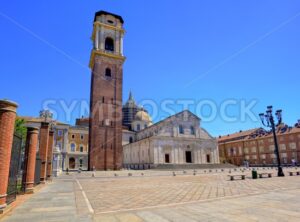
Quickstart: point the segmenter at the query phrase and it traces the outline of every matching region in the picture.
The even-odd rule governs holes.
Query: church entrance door
[[[192,163],[192,155],[191,151],[186,151],[186,163]]]
[[[69,169],[75,169],[75,160],[72,156],[69,160]]]
[[[170,158],[169,154],[165,154],[165,163],[170,163]]]

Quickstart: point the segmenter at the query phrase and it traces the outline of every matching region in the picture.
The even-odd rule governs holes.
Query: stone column
[[[6,207],[6,201],[8,181],[10,164],[11,156],[11,152],[13,140],[14,128],[16,116],[16,110],[18,105],[13,102],[5,100],[0,100],[0,211]]]
[[[25,167],[24,167],[26,171],[25,175],[26,175],[24,183],[25,187],[25,193],[28,194],[33,193],[34,189],[35,168],[36,160],[36,156],[38,140],[38,128],[32,127],[28,127],[27,130],[27,135],[25,153],[25,158],[24,163],[25,161]]]
[[[52,169],[53,153],[54,136],[54,132],[52,129],[49,133],[48,149],[47,154],[47,180],[51,180],[52,176]]]
[[[94,49],[99,50],[99,27],[97,24],[95,27],[95,41],[94,39],[95,43],[94,41],[95,47],[96,48]]]
[[[61,153],[58,146],[56,146],[55,148],[54,146],[53,157],[53,165],[52,163],[53,168],[52,173],[53,171],[53,176],[56,177],[60,174],[61,170],[60,168],[61,164],[60,165],[61,157]]]
[[[121,34],[120,41],[120,53],[123,57],[123,34]]]
[[[41,164],[40,179],[41,183],[45,183],[45,181],[47,177],[47,158],[48,152],[49,134],[49,123],[47,122],[43,122],[41,123],[40,136],[40,147],[39,152],[41,160]]]

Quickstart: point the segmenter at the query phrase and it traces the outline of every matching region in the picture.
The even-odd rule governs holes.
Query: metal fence
[[[11,156],[10,167],[8,184],[7,191],[7,196],[6,200],[7,204],[9,204],[15,200],[18,192],[21,188],[22,186],[22,174],[23,170],[21,169],[22,163],[22,155],[22,137],[16,134],[14,134]]]
[[[40,184],[40,180],[41,166],[41,157],[40,159],[38,152],[36,158],[35,173],[35,177],[34,181],[35,185],[36,185]]]

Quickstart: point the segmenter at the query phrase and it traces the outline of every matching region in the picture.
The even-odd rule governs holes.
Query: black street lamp
[[[275,125],[275,124],[272,111],[273,107],[272,106],[268,106],[267,109],[266,114],[263,113],[259,114],[260,117],[263,125],[272,129],[274,140],[275,148],[275,152],[277,157],[278,171],[278,177],[284,177],[284,174],[281,165],[280,157],[279,152],[277,139],[276,132],[276,126],[279,126],[282,122],[282,110],[277,110],[275,114],[278,121],[277,125]]]

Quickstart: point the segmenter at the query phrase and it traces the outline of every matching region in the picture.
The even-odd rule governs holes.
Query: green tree
[[[15,122],[15,131],[18,135],[22,136],[23,141],[27,140],[26,139],[27,129],[25,126],[25,121],[26,120],[22,119],[17,118]]]

